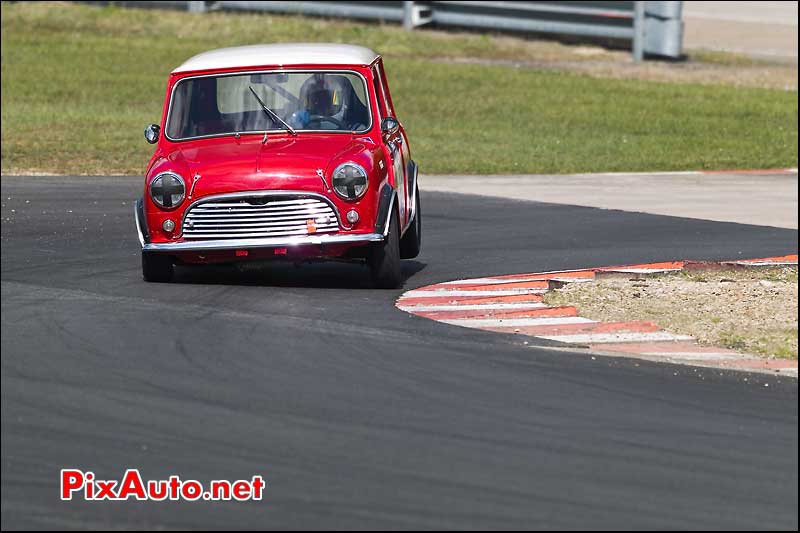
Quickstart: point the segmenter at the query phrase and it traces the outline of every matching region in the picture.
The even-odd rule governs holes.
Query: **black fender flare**
[[[410,216],[408,217],[408,221],[403,231],[405,234],[405,230],[409,227],[416,217],[416,196],[419,194],[417,180],[418,182],[418,166],[413,160],[409,160],[407,167],[409,201]]]
[[[375,233],[381,234],[385,237],[388,233],[390,216],[396,200],[396,191],[390,184],[386,183],[382,188],[379,194],[379,198],[378,209],[375,224]]]
[[[144,202],[142,197],[136,201],[134,210],[135,212],[135,218],[139,240],[142,246],[150,242],[149,230],[147,226],[144,211]]]

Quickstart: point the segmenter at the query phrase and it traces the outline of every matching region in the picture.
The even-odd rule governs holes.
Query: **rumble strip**
[[[550,307],[542,302],[542,295],[549,290],[571,283],[592,282],[597,276],[625,274],[636,276],[680,271],[685,268],[718,268],[722,266],[754,267],[763,266],[798,265],[798,255],[712,263],[681,261],[499,276],[457,280],[428,286],[406,292],[396,302],[397,308],[412,314],[453,325],[505,333],[512,333],[562,342],[589,349],[601,355],[613,355],[697,366],[774,373],[797,377],[797,361],[764,358],[710,346],[700,346],[691,336],[675,334],[662,330],[655,323],[643,321],[604,323],[580,317],[576,307]]]

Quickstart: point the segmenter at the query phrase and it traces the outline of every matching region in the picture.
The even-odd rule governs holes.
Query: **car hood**
[[[272,190],[279,189],[324,192],[323,182],[317,171],[322,171],[328,179],[332,163],[367,149],[371,140],[343,134],[327,135],[304,136],[293,137],[273,135],[263,144],[263,135],[246,135],[238,139],[227,137],[194,141],[171,152],[167,157],[176,166],[188,170],[187,187],[191,188],[194,176],[201,176],[194,185],[193,197],[198,198],[207,195],[252,190]]]

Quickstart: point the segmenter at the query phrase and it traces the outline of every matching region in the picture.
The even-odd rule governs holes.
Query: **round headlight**
[[[352,162],[340,164],[333,172],[332,183],[333,188],[337,195],[346,200],[354,200],[363,196],[367,189],[368,185],[368,181],[367,174],[364,168],[357,164]]]
[[[185,195],[185,184],[183,179],[177,174],[173,172],[161,172],[150,182],[150,194],[153,201],[160,207],[164,209],[171,209],[178,206],[183,200]]]

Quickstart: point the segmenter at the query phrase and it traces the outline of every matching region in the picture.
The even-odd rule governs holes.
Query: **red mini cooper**
[[[394,288],[402,284],[400,259],[417,257],[421,243],[421,218],[416,165],[411,158],[406,133],[396,117],[381,57],[365,47],[335,44],[274,44],[222,49],[198,54],[170,73],[161,123],[145,128],[145,138],[157,147],[147,169],[143,196],[136,204],[136,223],[142,248],[142,273],[145,281],[170,281],[175,264],[196,264],[277,258],[297,261],[332,258],[367,261],[376,287]]]

